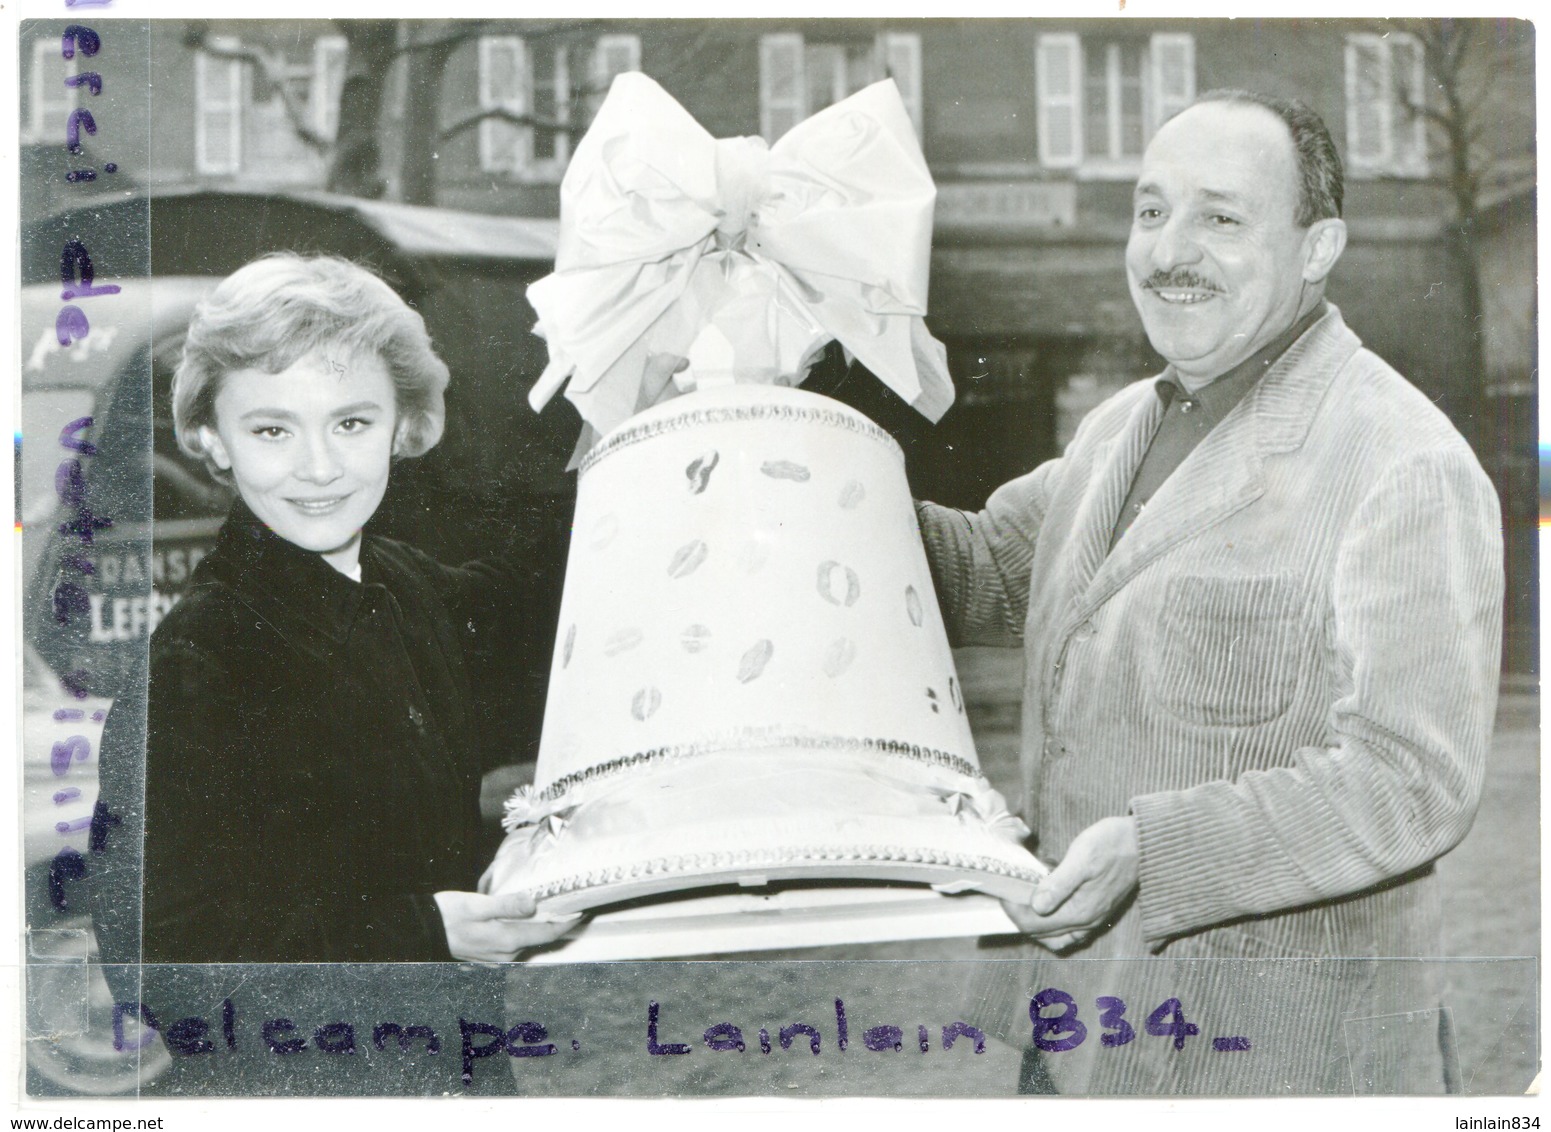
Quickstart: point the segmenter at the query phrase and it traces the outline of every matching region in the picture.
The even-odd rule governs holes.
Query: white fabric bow
[[[954,400],[944,349],[924,327],[935,188],[894,82],[877,83],[799,124],[770,148],[759,138],[714,139],[658,84],[639,72],[619,75],[569,165],[561,187],[561,232],[555,272],[528,288],[551,359],[528,400],[540,410],[569,377],[568,395],[588,425],[577,454],[634,413],[694,387],[731,381],[799,384],[825,343],[833,339],[934,423]]]

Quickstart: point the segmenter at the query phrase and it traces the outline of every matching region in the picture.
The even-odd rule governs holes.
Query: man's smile
[[[1166,303],[1186,305],[1204,302],[1216,296],[1217,292],[1194,290],[1160,289],[1148,288],[1157,298]]]
[[[1191,271],[1164,272],[1159,270],[1140,282],[1142,290],[1150,293],[1163,302],[1175,305],[1189,305],[1204,302],[1223,293],[1221,288],[1211,281]]]

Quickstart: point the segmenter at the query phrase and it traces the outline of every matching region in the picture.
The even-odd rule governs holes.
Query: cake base
[[[492,892],[531,891],[545,915],[563,915],[668,892],[715,886],[757,887],[789,880],[907,882],[1027,903],[1045,867],[1018,843],[1022,825],[1000,808],[1002,799],[977,772],[946,754],[900,743],[863,744],[809,736],[775,750],[732,739],[730,750],[652,751],[581,779],[527,795],[516,816],[521,824],[502,846],[481,887]],[[837,758],[836,746],[858,747]]]
[[[946,895],[925,887],[838,885],[775,885],[763,892],[724,892],[686,896],[604,911],[589,918],[556,944],[524,955],[524,962],[545,964],[642,959],[667,959],[905,941],[1015,934],[1019,931],[994,898],[976,894]]]

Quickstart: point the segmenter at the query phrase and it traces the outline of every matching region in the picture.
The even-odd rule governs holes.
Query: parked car
[[[53,1036],[28,1042],[32,1092],[111,1093],[133,1089],[168,1063],[159,1045],[136,1060],[112,1049],[112,996],[97,967],[81,966],[94,946],[75,860],[90,868],[90,825],[97,796],[96,751],[106,712],[144,658],[150,633],[183,592],[196,565],[211,547],[234,494],[176,446],[170,411],[170,385],[194,308],[227,274],[267,251],[338,253],[375,268],[422,316],[451,373],[446,438],[429,456],[400,464],[372,527],[453,563],[488,553],[517,533],[534,555],[562,562],[575,488],[564,467],[580,423],[567,407],[533,414],[525,395],[547,359],[524,288],[552,268],[558,234],[554,221],[494,217],[332,196],[191,190],[106,198],[24,226],[21,310],[22,438],[18,508],[24,531],[24,841],[29,952],[29,1033]],[[62,246],[73,237],[87,244],[97,284],[117,283],[119,296],[83,300],[91,331],[64,349],[57,341]],[[536,746],[546,670],[512,672],[504,712],[516,762]],[[60,445],[61,428],[90,416],[92,425],[73,435],[95,447],[91,455]],[[98,521],[88,546],[68,527],[80,519],[82,498]],[[507,783],[486,784],[496,813]]]
[[[233,495],[176,447],[170,412],[170,384],[193,308],[222,278],[257,256],[276,250],[338,253],[375,268],[421,315],[452,374],[445,439],[429,456],[399,466],[372,529],[410,542],[447,562],[477,557],[515,528],[527,532],[537,553],[562,554],[575,486],[563,470],[580,423],[566,405],[535,415],[524,399],[547,357],[524,297],[526,285],[551,270],[557,239],[555,221],[496,217],[312,193],[285,195],[199,190],[117,198],[31,224],[23,232],[22,352],[24,429],[22,519],[31,531],[49,527],[49,535],[25,539],[27,642],[56,673],[83,672],[91,691],[111,697],[160,617],[176,601],[193,568],[210,547]],[[97,455],[81,460],[94,513],[114,522],[93,534],[94,575],[80,575],[67,561],[80,542],[53,529],[69,518],[53,479],[63,450],[51,442],[63,421],[91,415]],[[66,350],[58,345],[60,247],[77,233],[87,233],[96,279],[124,287],[119,297],[88,300],[93,330]],[[52,615],[52,594],[63,579],[85,589],[90,606],[62,626]]]

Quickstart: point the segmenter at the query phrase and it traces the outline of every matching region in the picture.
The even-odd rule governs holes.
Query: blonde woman
[[[425,454],[442,436],[447,368],[433,351],[421,319],[378,277],[345,260],[284,254],[259,259],[227,278],[197,310],[172,390],[178,443],[237,489],[239,499],[180,603],[162,620],[151,641],[146,720],[143,962],[501,961],[563,933],[566,925],[534,921],[527,896],[492,897],[473,892],[484,860],[477,794],[493,743],[473,709],[474,645],[520,597],[509,572],[486,565],[447,568],[409,546],[362,532],[384,496],[394,460]]]

